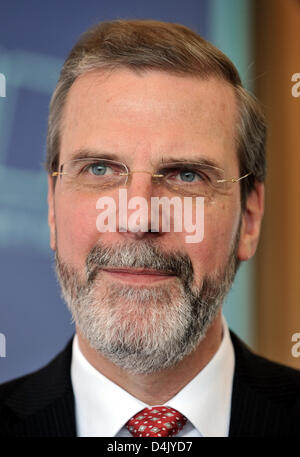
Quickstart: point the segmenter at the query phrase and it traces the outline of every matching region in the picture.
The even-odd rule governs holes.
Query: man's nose
[[[151,197],[153,194],[153,184],[152,173],[149,171],[141,169],[131,171],[129,175],[127,181],[127,189],[128,199],[136,197],[141,197],[150,203]]]
[[[155,193],[155,189],[152,177],[152,173],[143,169],[133,170],[128,177],[127,184],[125,188],[127,197],[127,207],[126,214],[121,215],[119,214],[119,232],[125,232],[136,238],[144,238],[148,233],[156,234],[160,232],[156,230],[154,232],[151,222],[151,197],[153,197]]]

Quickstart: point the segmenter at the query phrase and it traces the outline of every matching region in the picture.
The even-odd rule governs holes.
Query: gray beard
[[[205,336],[208,329],[216,317],[225,297],[233,282],[238,265],[236,252],[238,244],[238,235],[227,264],[214,275],[204,277],[202,284],[198,289],[192,286],[194,277],[192,264],[188,256],[179,252],[165,253],[153,243],[142,241],[118,244],[109,247],[101,245],[95,246],[87,256],[85,278],[83,282],[75,268],[63,262],[56,253],[56,272],[62,291],[62,295],[70,310],[77,326],[92,348],[103,355],[116,365],[131,373],[145,374],[160,371],[176,365],[196,348]],[[101,271],[102,267],[121,267],[148,268],[171,272],[177,276],[172,278],[172,284],[147,287],[132,286],[104,280]]]

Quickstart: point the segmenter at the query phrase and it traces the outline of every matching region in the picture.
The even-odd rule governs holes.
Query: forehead
[[[190,76],[180,76],[159,71],[149,71],[139,74],[125,69],[109,73],[97,70],[82,75],[75,81],[68,94],[64,110],[61,132],[61,163],[73,157],[74,152],[83,149],[97,150],[116,154],[120,158],[128,161],[139,160],[158,160],[162,155],[166,158],[178,155],[199,155],[218,160],[220,165],[237,164],[235,135],[237,119],[237,104],[233,88],[225,82],[215,78],[202,79]]]

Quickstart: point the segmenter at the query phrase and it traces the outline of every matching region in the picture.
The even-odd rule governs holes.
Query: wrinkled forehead
[[[118,158],[131,164],[135,159],[154,162],[163,156],[167,159],[189,154],[193,156],[201,154],[216,160],[223,165],[237,165],[236,142],[236,128],[238,117],[237,101],[233,88],[226,82],[215,77],[202,79],[191,76],[182,76],[159,71],[148,71],[140,74],[124,69],[108,73],[97,70],[82,75],[75,81],[68,94],[65,106],[61,128],[61,162],[72,159],[76,151],[83,149],[97,150],[115,154]]]

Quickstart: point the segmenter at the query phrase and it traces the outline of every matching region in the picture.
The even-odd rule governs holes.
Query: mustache
[[[163,252],[162,249],[146,241],[138,241],[140,242],[118,243],[112,246],[98,245],[93,247],[88,255],[86,262],[86,273],[88,283],[92,283],[95,279],[98,273],[103,267],[120,268],[141,268],[162,271],[179,277],[183,282],[188,284],[192,282],[194,277],[194,272],[191,260],[188,255],[179,251]]]

